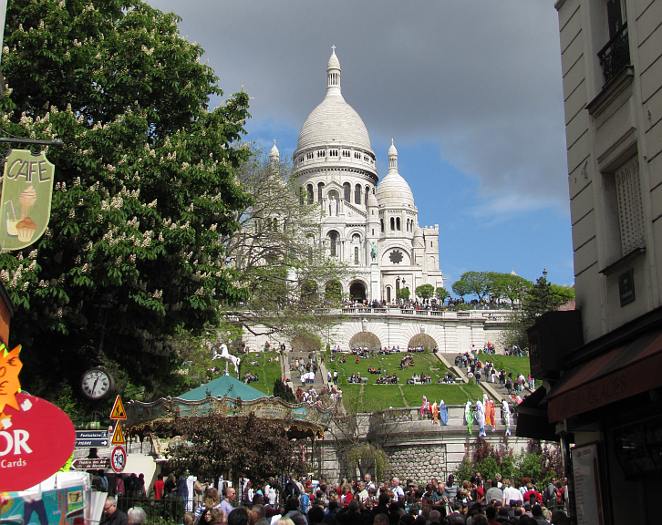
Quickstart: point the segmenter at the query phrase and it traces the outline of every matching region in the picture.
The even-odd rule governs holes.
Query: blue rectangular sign
[[[75,448],[82,448],[105,447],[109,446],[110,440],[108,436],[108,432],[104,430],[76,430]]]

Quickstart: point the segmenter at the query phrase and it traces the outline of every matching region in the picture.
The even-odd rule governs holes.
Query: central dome
[[[340,82],[340,64],[334,50],[329,60],[327,68],[327,92],[323,101],[308,115],[299,134],[297,147],[298,151],[316,146],[341,145],[351,146],[372,152],[368,131],[363,121],[357,112],[346,102],[341,93]]]

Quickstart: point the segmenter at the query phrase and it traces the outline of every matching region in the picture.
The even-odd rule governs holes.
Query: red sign
[[[75,429],[69,417],[56,406],[43,399],[23,393],[14,395],[18,405],[18,410],[9,405],[5,407],[0,426],[0,486],[3,491],[18,491],[27,489],[46,479],[59,470],[67,461],[74,450],[75,436]]]
[[[123,446],[115,446],[111,453],[110,460],[112,470],[116,473],[121,473],[124,469],[126,465],[127,458],[126,451]]]

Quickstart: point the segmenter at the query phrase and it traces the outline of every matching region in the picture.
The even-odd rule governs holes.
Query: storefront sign
[[[5,165],[0,202],[0,248],[4,250],[19,250],[32,244],[42,236],[46,229],[50,216],[55,169],[54,165],[47,160],[44,152],[34,156],[29,150],[18,150],[11,150],[5,161]]]
[[[4,344],[0,344],[0,490],[5,491],[19,491],[27,489],[46,479],[59,470],[69,459],[74,449],[75,429],[68,416],[61,410],[47,401],[20,391],[19,373],[22,367],[20,356],[21,347],[17,346],[9,352]]]
[[[6,406],[0,432],[0,487],[6,491],[18,491],[27,489],[44,480],[59,470],[70,457],[74,449],[75,429],[68,416],[56,406],[43,399],[19,392],[15,397],[21,409],[17,410]]]

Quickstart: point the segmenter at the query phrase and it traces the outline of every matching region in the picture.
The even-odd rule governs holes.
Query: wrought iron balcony
[[[625,24],[598,53],[598,55],[605,79],[606,85],[630,64],[630,58],[628,38],[627,24]]]

